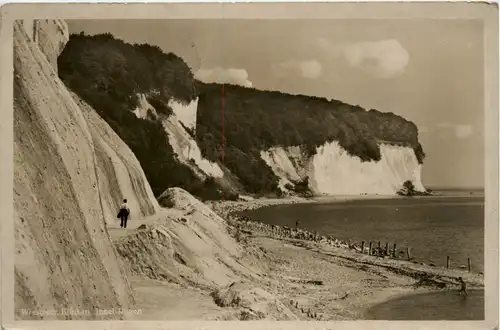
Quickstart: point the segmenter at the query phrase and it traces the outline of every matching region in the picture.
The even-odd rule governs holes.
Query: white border
[[[203,1],[146,4],[130,3],[119,5],[124,1],[109,1],[105,4],[74,3],[70,5],[55,1],[51,4],[29,4],[29,0],[22,4],[9,4],[2,6],[0,26],[1,48],[1,110],[0,133],[2,166],[0,170],[2,181],[11,183],[2,185],[0,204],[3,218],[1,222],[1,299],[2,323],[6,329],[45,329],[60,328],[127,329],[145,328],[150,329],[253,329],[364,329],[368,327],[391,329],[407,328],[412,329],[492,329],[498,322],[498,153],[499,149],[498,122],[499,87],[498,42],[498,4],[433,1],[376,1],[357,3],[353,1],[311,3],[303,4],[310,1],[279,1],[264,3],[260,1],[248,1],[235,0],[208,4]],[[146,322],[124,321],[13,321],[13,227],[12,190],[12,29],[13,19],[48,18],[77,19],[90,18],[94,19],[129,18],[220,18],[222,17],[236,19],[264,18],[273,19],[300,18],[336,18],[348,19],[373,18],[382,19],[441,18],[446,19],[461,18],[482,19],[485,23],[485,161],[485,214],[485,281],[486,321],[467,322],[451,321],[416,322],[376,321],[315,322],[241,322],[207,322],[203,321],[183,322],[168,322],[150,321]],[[469,9],[465,14],[457,15],[453,9],[465,6]]]

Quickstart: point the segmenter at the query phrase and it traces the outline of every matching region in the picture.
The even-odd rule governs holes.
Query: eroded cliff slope
[[[157,201],[137,159],[132,151],[92,107],[71,91],[60,81],[49,59],[52,54],[38,44],[30,32],[45,33],[59,45],[64,39],[64,33],[57,34],[64,22],[56,21],[57,29],[36,32],[33,27],[42,28],[39,24],[17,22],[14,31],[14,133],[14,194],[16,254],[15,259],[15,308],[18,319],[102,319],[133,318],[138,315],[115,313],[96,315],[95,310],[140,310],[148,299],[138,295],[137,290],[129,284],[129,277],[168,292],[160,299],[170,299],[168,288],[160,283],[176,283],[184,287],[189,286],[206,298],[238,281],[240,289],[231,289],[232,294],[248,295],[245,290],[260,292],[259,304],[240,306],[234,302],[225,318],[236,318],[246,310],[258,314],[258,318],[277,319],[294,319],[289,311],[277,308],[277,298],[254,285],[267,282],[262,267],[255,262],[253,254],[243,248],[231,234],[228,224],[209,208],[182,189],[174,188],[164,192]],[[117,228],[116,210],[123,197],[128,199],[132,214],[127,230]],[[151,307],[142,317],[157,317],[162,314],[162,303]],[[183,117],[187,127],[177,119],[176,126],[189,130],[189,118]]]
[[[40,319],[41,315],[32,315],[26,311],[60,310],[65,307],[91,311],[97,308],[127,308],[133,304],[133,298],[122,263],[109,238],[106,223],[116,218],[116,204],[124,197],[130,199],[140,214],[152,214],[159,206],[152,196],[151,190],[134,155],[101,118],[90,111],[83,111],[58,77],[53,65],[54,51],[60,51],[67,35],[67,27],[63,21],[50,21],[43,24],[17,21],[14,27],[14,196],[16,252],[15,258],[16,290],[15,306],[17,315],[23,318]],[[59,318],[87,319],[93,317],[86,314],[74,314],[48,313],[42,318]],[[47,35],[44,45],[40,47],[36,35]]]

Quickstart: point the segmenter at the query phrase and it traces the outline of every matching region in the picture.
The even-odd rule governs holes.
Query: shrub
[[[137,106],[137,93],[144,93],[155,108],[158,113],[169,116],[172,112],[168,105],[168,100],[172,96],[181,101],[188,102],[196,97],[192,74],[189,68],[183,60],[172,54],[164,54],[157,46],[127,44],[109,34],[90,36],[81,34],[72,36],[58,59],[58,73],[63,82],[72,90],[93,107],[131,149],[139,160],[154,193],[157,197],[169,187],[180,187],[190,192],[199,188],[200,181],[189,168],[175,161],[175,155],[169,143],[168,138],[160,122],[137,118],[131,111]],[[157,94],[150,93],[157,90]]]

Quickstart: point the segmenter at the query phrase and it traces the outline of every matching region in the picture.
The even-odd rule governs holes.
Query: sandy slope
[[[149,317],[165,319],[175,314],[175,319],[230,319],[239,318],[243,311],[256,317],[274,320],[296,318],[265,287],[269,284],[267,264],[259,260],[260,253],[251,248],[245,248],[230,234],[231,230],[226,221],[217,215],[208,207],[181,189],[175,188],[166,191],[159,200],[169,199],[173,207],[161,210],[157,215],[131,222],[127,229],[118,228],[117,224],[110,225],[110,234],[118,253],[126,264],[130,277],[134,278],[133,289],[138,300],[138,306],[144,309],[144,313],[130,317],[142,319]],[[167,304],[174,296],[183,303],[175,304]],[[217,305],[212,296],[226,297]],[[154,296],[152,300],[146,295],[154,291]]]
[[[142,223],[135,222],[133,227],[127,228],[125,236],[123,230],[119,229],[109,231],[119,255],[125,260],[132,273],[146,278],[161,279],[181,284],[190,284],[197,287],[213,289],[243,278],[256,278],[259,271],[241,262],[246,252],[229,234],[226,222],[203,204],[181,189],[174,188],[167,191],[175,202],[175,209],[166,209]]]

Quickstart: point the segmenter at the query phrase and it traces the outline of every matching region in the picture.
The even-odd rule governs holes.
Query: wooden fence
[[[372,241],[368,241],[368,246],[365,241],[361,241],[361,246],[360,253],[380,257],[388,257],[396,259],[400,259],[413,260],[411,249],[408,245],[404,250],[398,250],[395,242],[390,250],[389,246],[389,242],[386,242],[384,248],[381,247],[381,243],[379,240],[376,245]],[[466,268],[470,273],[472,271],[472,267],[471,258],[467,258],[467,264]],[[451,260],[450,256],[446,256],[446,268],[449,269],[451,268]],[[458,268],[465,268],[465,266],[461,266]],[[431,266],[435,266],[434,264],[430,264]]]

